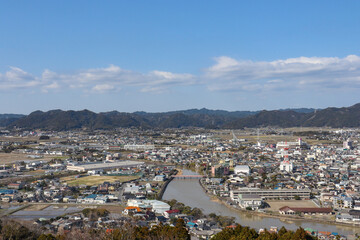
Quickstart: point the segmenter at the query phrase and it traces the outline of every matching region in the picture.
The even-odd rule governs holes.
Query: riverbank
[[[274,213],[268,213],[264,212],[252,211],[247,210],[238,208],[230,204],[224,199],[218,196],[211,194],[202,183],[201,179],[199,179],[199,184],[203,190],[206,195],[211,199],[211,201],[219,203],[227,207],[229,210],[234,211],[240,214],[249,214],[254,215],[260,217],[271,218],[275,218],[280,220],[281,221],[308,221],[321,224],[330,224],[336,226],[346,227],[353,228],[358,228],[359,226],[360,225],[349,223],[341,223],[331,220],[333,221],[322,219],[314,219],[309,217],[309,218],[298,216],[286,216]]]
[[[332,223],[326,224],[316,223],[306,220],[296,220],[291,219],[287,220],[282,220],[283,218],[277,218],[270,215],[264,216],[265,215],[255,214],[255,212],[235,211],[221,202],[214,196],[206,194],[198,180],[192,179],[179,179],[175,178],[168,186],[163,196],[163,200],[170,200],[174,199],[192,208],[199,208],[205,214],[213,213],[219,216],[223,216],[234,217],[236,222],[243,226],[248,226],[258,230],[264,228],[270,229],[273,225],[279,228],[283,226],[287,229],[294,231],[300,227],[317,229],[318,231],[333,232],[348,236],[356,233],[360,233],[360,229],[355,228],[347,225],[336,225]],[[188,175],[198,175],[195,172],[183,169],[183,174]]]
[[[174,174],[170,176],[162,186],[161,189],[156,198],[159,200],[162,200],[163,195],[169,183],[174,179],[173,175],[178,175],[179,173],[180,172],[176,169],[175,168]],[[182,174],[182,170],[181,173],[179,174]]]

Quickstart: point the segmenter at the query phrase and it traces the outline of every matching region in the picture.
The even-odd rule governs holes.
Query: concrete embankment
[[[157,199],[160,200],[161,200],[166,189],[169,183],[174,179],[173,175],[178,175],[179,173],[179,171],[177,170],[175,170],[175,173],[171,176],[169,178],[162,186],[160,191],[157,196]]]

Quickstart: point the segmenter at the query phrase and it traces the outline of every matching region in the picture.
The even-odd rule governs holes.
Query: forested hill
[[[15,121],[26,116],[27,115],[17,114],[0,114],[0,127],[8,126],[9,125]]]
[[[46,112],[36,111],[26,116],[18,116],[14,118],[7,118],[7,122],[1,125],[10,128],[16,127],[27,129],[36,129],[53,130],[58,131],[84,128],[91,129],[110,129],[120,127],[161,128],[201,127],[208,128],[223,128],[232,129],[248,127],[274,126],[283,127],[322,127],[326,126],[331,127],[360,127],[360,103],[350,107],[336,108],[327,108],[322,110],[308,109],[291,109],[267,111],[240,111],[232,112],[221,110],[195,109],[160,113],[151,113],[141,112],[127,113],[114,111],[101,113],[95,113],[88,110],[76,111],[71,111],[53,110]]]

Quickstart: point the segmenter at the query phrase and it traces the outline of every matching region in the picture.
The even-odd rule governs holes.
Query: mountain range
[[[121,127],[156,128],[166,128],[199,127],[217,129],[236,129],[248,127],[264,127],[268,126],[281,127],[334,127],[338,128],[345,127],[360,127],[360,103],[350,107],[336,108],[316,109],[308,108],[254,111],[233,111],[201,109],[192,109],[188,110],[159,113],[152,113],[142,112],[126,113],[116,111],[97,113],[88,110],[74,111],[51,110],[46,112],[36,111],[28,115],[10,114],[0,114],[0,127],[13,128],[14,127],[31,130],[38,129],[58,131],[87,128],[85,129],[109,129]]]

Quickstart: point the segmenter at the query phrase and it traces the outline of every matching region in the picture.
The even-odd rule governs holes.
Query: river
[[[280,228],[283,226],[288,229],[294,230],[300,227],[305,228],[309,227],[319,231],[338,232],[339,234],[346,235],[360,233],[360,230],[355,227],[351,227],[328,224],[325,224],[300,220],[281,220],[277,218],[259,216],[248,213],[237,212],[218,202],[211,200],[209,196],[205,193],[197,180],[185,179],[175,179],[168,185],[163,197],[164,200],[168,200],[175,199],[179,202],[181,202],[193,208],[196,207],[201,209],[205,214],[214,213],[219,215],[235,217],[237,223],[244,226],[248,226],[256,229],[265,228],[269,229],[272,225]],[[184,170],[183,175],[196,175],[197,173],[188,170]]]

